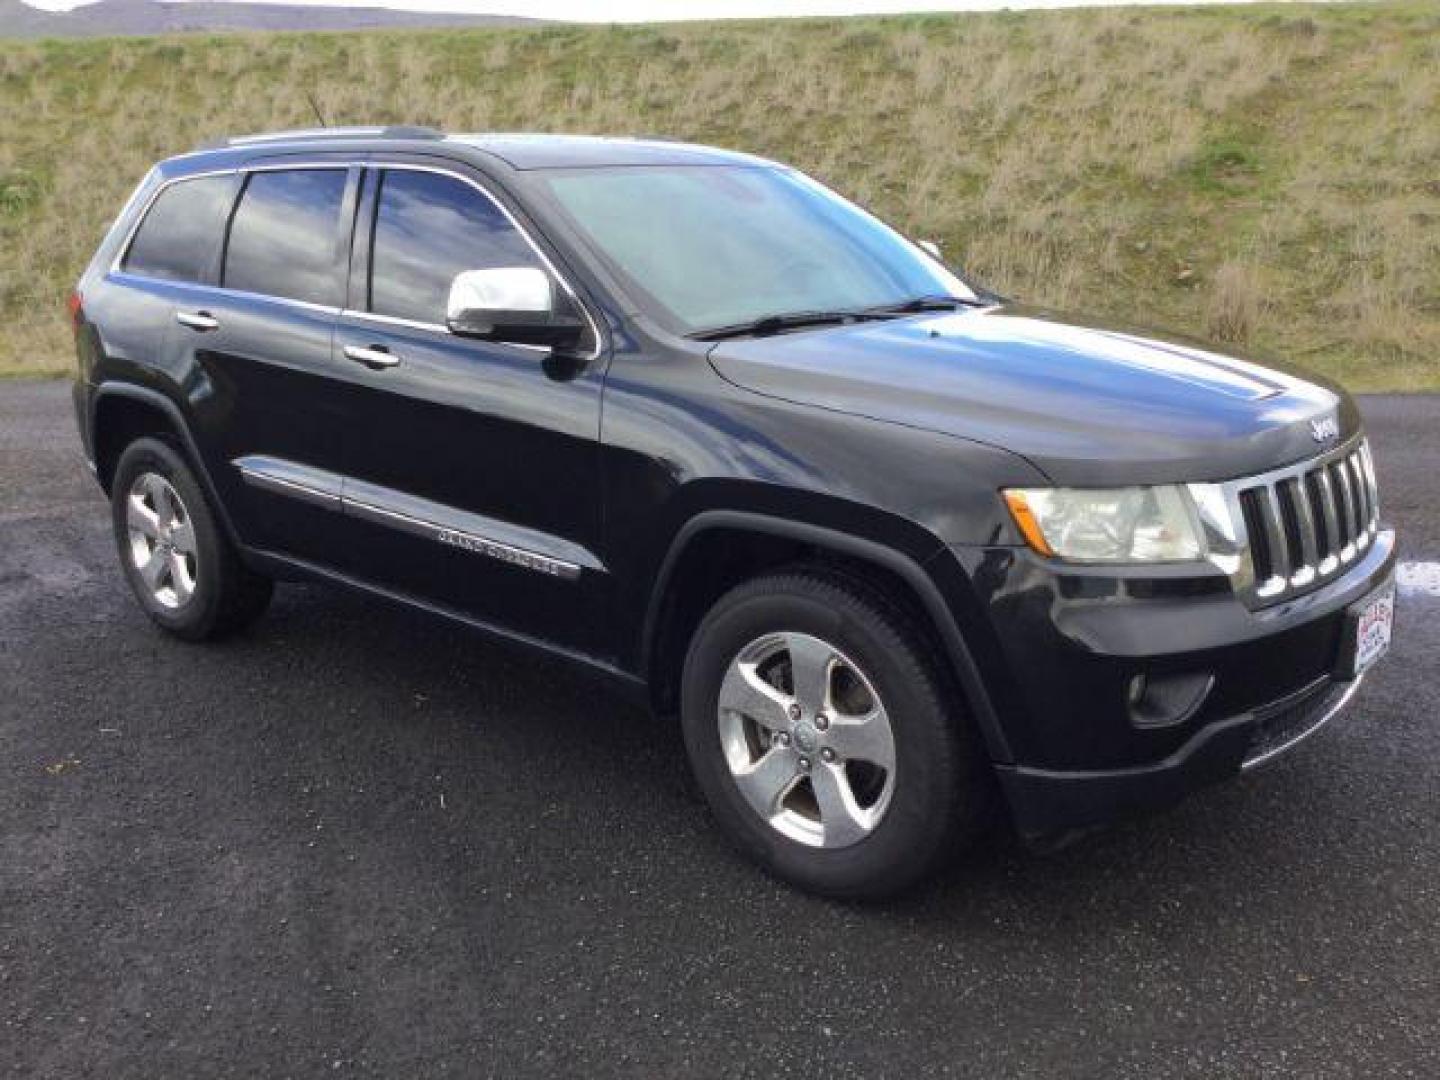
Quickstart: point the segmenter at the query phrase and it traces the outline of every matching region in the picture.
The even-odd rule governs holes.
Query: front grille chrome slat
[[[1265,530],[1270,557],[1272,577],[1269,581],[1262,583],[1262,587],[1274,585],[1276,591],[1283,589],[1291,571],[1291,562],[1289,545],[1284,534],[1279,497],[1275,486],[1267,485],[1260,489],[1260,501],[1262,525]]]
[[[1325,535],[1325,541],[1322,558],[1318,570],[1323,575],[1331,573],[1339,564],[1339,551],[1342,545],[1336,502],[1336,493],[1328,470],[1324,468],[1317,468],[1310,473],[1311,484],[1318,493],[1321,518]]]
[[[1240,509],[1250,572],[1240,593],[1253,606],[1262,606],[1292,597],[1337,575],[1367,548],[1379,527],[1378,492],[1369,445],[1362,440],[1316,459],[1260,476],[1233,481],[1225,486]]]
[[[1357,517],[1357,547],[1362,550],[1367,546],[1369,538],[1369,526],[1371,519],[1370,493],[1359,451],[1347,460],[1347,465],[1351,473],[1356,495]]]
[[[1304,475],[1280,482],[1292,507],[1293,519],[1299,533],[1300,567],[1291,577],[1291,585],[1298,588],[1307,584],[1317,575],[1319,558],[1316,530]]]
[[[1352,475],[1343,459],[1331,466],[1334,475],[1338,481],[1340,500],[1339,510],[1342,523],[1342,538],[1344,543],[1341,554],[1342,561],[1348,561],[1354,556],[1355,544],[1359,529],[1359,517]]]

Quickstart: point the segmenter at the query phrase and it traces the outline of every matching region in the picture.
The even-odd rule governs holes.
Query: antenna
[[[308,90],[304,91],[319,123],[322,128],[329,126],[320,108],[312,91]]]

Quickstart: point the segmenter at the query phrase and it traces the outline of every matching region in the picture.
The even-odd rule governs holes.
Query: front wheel
[[[722,828],[742,849],[776,874],[814,892],[845,898],[870,898],[894,894],[922,879],[958,848],[984,817],[988,788],[984,762],[964,716],[956,714],[923,635],[880,594],[847,579],[801,572],[752,580],[721,598],[700,624],[687,656],[682,694],[682,720],[688,754],[698,782]]]

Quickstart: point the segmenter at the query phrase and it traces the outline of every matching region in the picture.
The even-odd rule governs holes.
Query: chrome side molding
[[[577,580],[584,569],[603,570],[603,564],[589,550],[565,540],[331,472],[269,456],[251,455],[233,461],[245,483],[260,490],[291,498],[507,564],[564,580]]]
[[[290,497],[333,511],[340,511],[342,504],[343,478],[337,474],[263,455],[252,455],[237,459],[234,463],[247,485],[272,493]]]

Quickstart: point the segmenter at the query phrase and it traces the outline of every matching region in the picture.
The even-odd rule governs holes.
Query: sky
[[[411,10],[523,16],[546,19],[591,22],[666,21],[672,20],[817,15],[874,14],[920,11],[993,10],[1005,8],[1095,6],[1104,3],[1125,3],[1139,0],[363,0],[359,3],[345,3],[340,0],[257,0],[261,2],[304,3],[340,7],[375,6]],[[80,5],[74,0],[25,0],[33,6],[50,10],[68,10]],[[1218,3],[1230,0],[1143,0],[1148,3]]]

